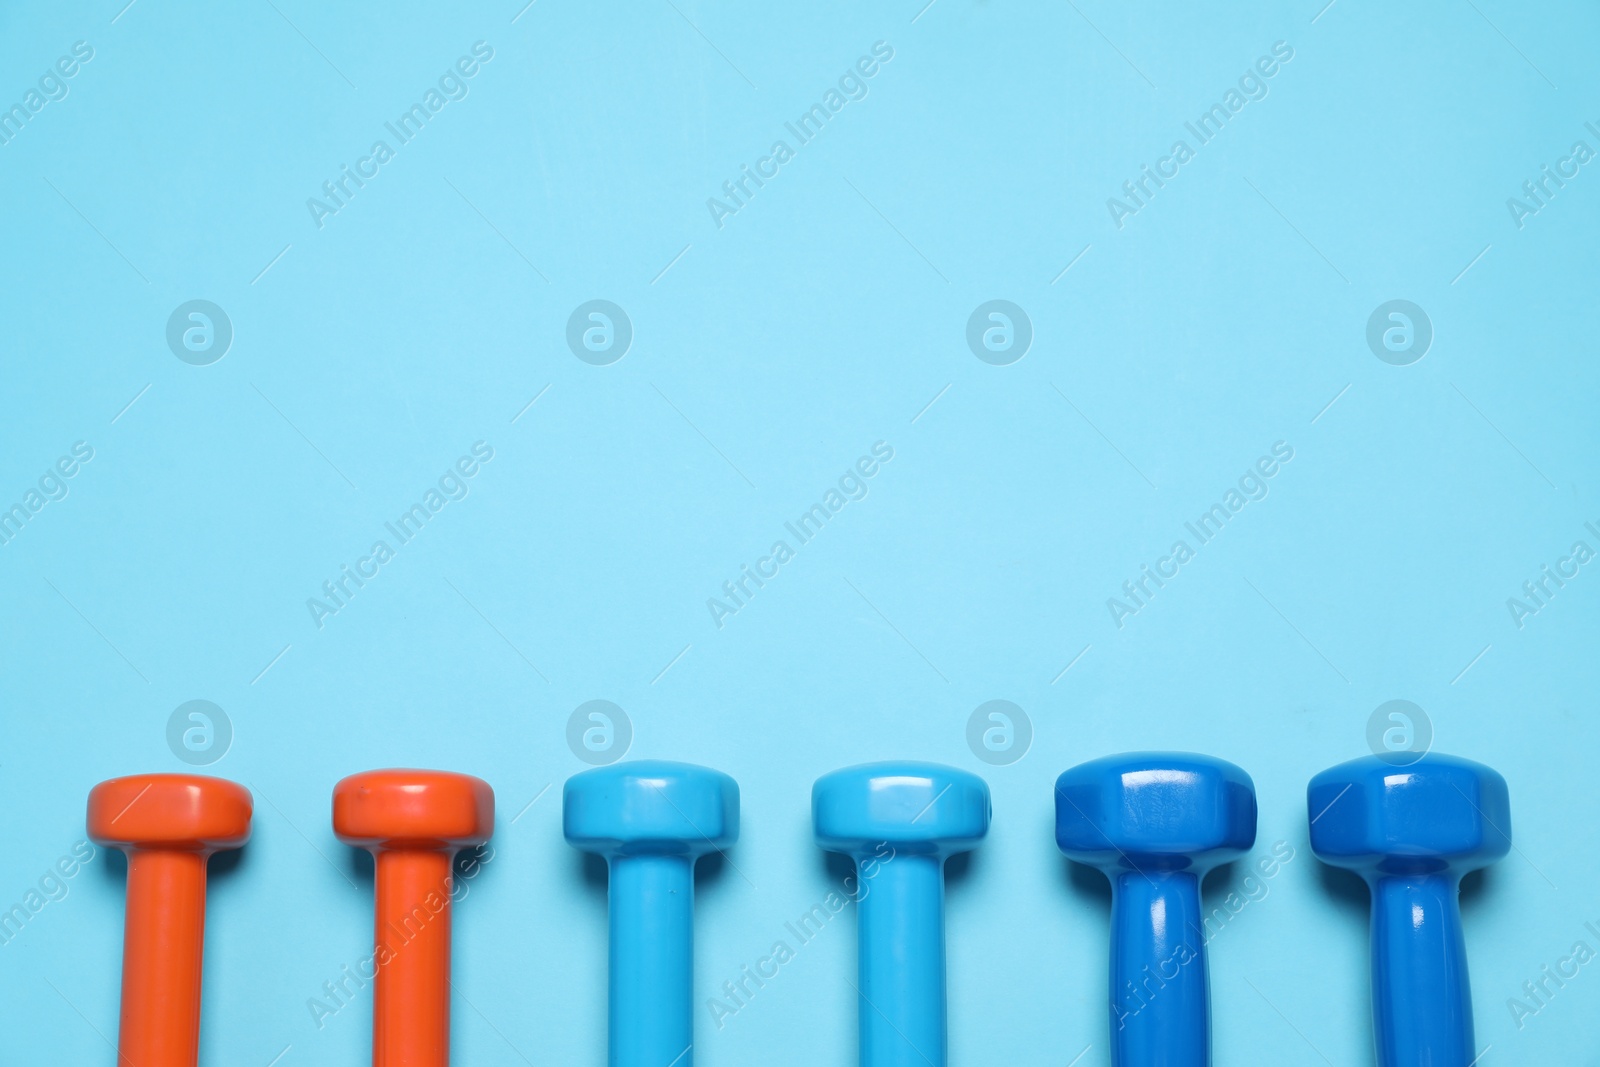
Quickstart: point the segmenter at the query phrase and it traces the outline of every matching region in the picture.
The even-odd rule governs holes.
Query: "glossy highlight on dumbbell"
[[[1354,871],[1367,882],[1371,895],[1371,981],[1375,1042],[1379,1067],[1468,1067],[1482,1055],[1475,1047],[1471,994],[1459,906],[1461,876],[1501,859],[1511,848],[1509,794],[1504,778],[1487,766],[1453,756],[1429,754],[1404,765],[1383,756],[1369,756],[1336,766],[1312,778],[1307,794],[1312,849],[1322,861]]]
[[[1057,844],[1064,855],[1105,872],[1112,885],[1112,917],[1110,995],[1112,1062],[1117,1067],[1207,1067],[1211,1061],[1209,986],[1200,888],[1206,872],[1245,853],[1255,842],[1257,811],[1253,782],[1240,767],[1208,756],[1182,753],[1127,753],[1086,762],[1060,775],[1055,786]]]
[[[118,1067],[195,1067],[198,1051],[206,896],[206,862],[215,851],[238,848],[249,839],[253,806],[251,794],[242,786],[217,778],[183,774],[150,774],[118,778],[100,783],[89,794],[87,827],[90,838],[98,844],[123,850],[128,858],[121,1006],[118,1045]]]
[[[456,851],[488,841],[494,825],[494,796],[487,782],[468,775],[437,771],[392,769],[353,775],[338,782],[333,793],[332,822],[339,840],[372,852],[376,882],[372,1059],[374,1067],[447,1067],[449,1062],[452,871]]]
[[[930,763],[890,762],[849,767],[818,778],[812,793],[813,828],[820,847],[847,855],[855,862],[858,886],[870,879],[871,890],[858,897],[859,983],[859,1060],[861,1067],[944,1067],[947,1061],[947,1004],[944,929],[944,866],[949,856],[975,848],[988,832],[992,806],[986,782],[969,772]]]
[[[608,861],[609,973],[608,1063],[614,1067],[692,1067],[693,891],[695,861],[702,855],[729,847],[739,833],[739,789],[731,776],[691,764],[655,760],[622,762],[572,776],[564,787],[563,816],[565,838],[576,848],[602,856]]]

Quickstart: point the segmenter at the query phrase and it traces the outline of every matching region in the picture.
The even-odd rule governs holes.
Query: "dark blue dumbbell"
[[[609,1063],[614,1067],[692,1067],[693,867],[698,856],[727,847],[738,837],[739,795],[737,784],[727,774],[689,764],[660,761],[631,761],[580,773],[567,780],[564,792],[564,830],[567,840],[578,848],[605,856],[609,866]]]
[[[1056,782],[1056,838],[1062,853],[1107,874],[1113,889],[1110,997],[1113,1065],[1124,1067],[1205,1067],[1210,1064],[1209,992],[1200,897],[1201,880],[1209,870],[1246,852],[1255,841],[1257,810],[1253,782],[1240,767],[1208,756],[1177,753],[1129,753],[1091,761],[1064,772]]]
[[[1460,877],[1504,857],[1511,845],[1507,782],[1490,767],[1455,757],[1431,753],[1408,765],[1397,765],[1393,758],[1369,756],[1339,765],[1314,776],[1307,789],[1312,851],[1325,862],[1355,871],[1368,883],[1371,894],[1372,992],[1377,1059],[1380,1067],[1465,1067],[1477,1061],[1467,964],[1458,901]]]
[[[945,1067],[948,1058],[943,905],[945,860],[952,854],[974,848],[987,832],[991,815],[989,789],[982,779],[964,771],[929,763],[897,762],[856,766],[825,775],[814,784],[812,803],[815,835],[821,847],[850,856],[856,863],[859,953],[859,1067]]]

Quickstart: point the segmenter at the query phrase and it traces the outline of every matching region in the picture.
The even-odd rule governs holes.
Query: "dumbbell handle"
[[[382,848],[375,852],[375,933],[378,956],[374,986],[373,1067],[448,1067],[449,1053],[451,915],[450,910],[450,882],[453,856],[447,851]]]
[[[609,1064],[613,1067],[692,1067],[693,897],[694,857],[687,855],[644,854],[615,856],[609,862]]]
[[[198,1049],[207,859],[206,852],[133,848],[128,850],[122,993],[118,1051],[120,1067],[195,1067]]]
[[[947,1060],[947,1016],[943,904],[944,890],[943,857],[902,853],[887,861],[867,856],[858,861],[859,995],[859,1067],[945,1067]]]
[[[1405,876],[1379,876],[1372,884],[1371,946],[1374,1023],[1379,1067],[1407,1067],[1418,1064],[1466,1067],[1476,1059],[1471,997],[1458,900],[1459,877],[1451,872]]]
[[[1151,870],[1118,872],[1113,879],[1111,970],[1112,1062],[1117,1067],[1206,1067],[1210,1064],[1209,991],[1200,898],[1200,877],[1192,872]]]

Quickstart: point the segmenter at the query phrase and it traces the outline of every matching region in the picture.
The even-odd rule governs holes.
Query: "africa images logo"
[[[349,164],[342,164],[338,176],[323,183],[320,197],[307,198],[306,207],[317,229],[323,229],[327,218],[338,214],[368,182],[378,176],[382,167],[396,157],[398,148],[404,146],[420,135],[431,118],[443,111],[448,102],[465,100],[470,90],[469,83],[495,55],[494,48],[481,39],[472,45],[470,56],[463,55],[440,75],[435,85],[429,86],[417,101],[384,126],[394,140],[393,147],[384,138],[374,141],[366,155],[357,159],[353,170]]]
[[[1273,43],[1270,55],[1262,55],[1237,80],[1236,86],[1229,86],[1218,101],[1204,111],[1194,120],[1185,122],[1183,126],[1196,143],[1192,147],[1187,139],[1180,138],[1174,141],[1167,154],[1157,159],[1153,167],[1142,163],[1138,177],[1124,181],[1121,188],[1122,197],[1108,197],[1106,207],[1111,221],[1119,231],[1124,228],[1126,219],[1140,213],[1166,184],[1179,176],[1182,168],[1196,157],[1198,148],[1204,146],[1221,134],[1229,121],[1243,111],[1249,102],[1265,100],[1270,91],[1268,81],[1295,57],[1295,50],[1285,40]]]
[[[798,150],[822,133],[829,121],[844,110],[848,102],[865,100],[869,92],[868,80],[876,76],[895,55],[894,48],[885,40],[873,43],[870,56],[863,55],[824,92],[820,101],[814,103],[794,120],[785,122],[784,127],[794,141],[794,145],[781,138],[774,141],[766,154],[756,159],[753,170],[749,164],[741,164],[739,176],[723,183],[721,191],[723,198],[708,197],[706,204],[711,220],[720,231],[725,226],[725,220],[742,210],[762,187],[781,173],[781,168],[795,158]]]

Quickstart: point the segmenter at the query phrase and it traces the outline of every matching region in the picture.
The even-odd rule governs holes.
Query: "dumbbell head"
[[[486,842],[492,833],[494,817],[494,794],[486,782],[468,775],[429,770],[391,769],[366,772],[347,777],[336,784],[333,800],[333,822],[336,835],[345,843],[369,849],[442,849],[466,847]]]
[[[1370,876],[1451,871],[1462,874],[1496,862],[1510,849],[1510,808],[1505,778],[1488,766],[1456,757],[1431,752],[1412,764],[1400,766],[1373,755],[1343,763],[1314,776],[1307,790],[1312,850],[1322,861]]]
[[[568,841],[580,849],[606,856],[656,854],[678,854],[696,856],[727,847],[737,838],[739,829],[739,789],[733,778],[721,772],[691,764],[656,760],[640,760],[620,763],[579,773],[568,779],[564,787],[563,830]]]
[[[813,822],[817,842],[827,850],[848,854],[869,853],[882,843],[888,843],[905,852],[945,856],[973,849],[986,834],[992,817],[988,785],[976,775],[938,764],[898,761],[855,766],[826,774],[814,783],[812,798]]]
[[[252,795],[240,785],[211,777],[181,774],[154,774],[125,777],[102,782],[89,792],[87,834],[98,844],[126,851],[129,856],[124,929],[122,995],[118,1042],[118,1063],[194,1067],[198,1052],[208,856],[218,850],[242,847],[250,835]]]
[[[1197,754],[1144,752],[1110,756],[1084,763],[1063,773],[1056,782],[1056,835],[1059,848],[1072,860],[1104,870],[1157,869],[1204,871],[1246,852],[1254,843],[1257,811],[1253,782],[1245,771],[1229,762]]]
[[[181,774],[149,774],[117,778],[100,783],[91,790],[88,805],[87,827],[90,838],[100,845],[122,849],[139,848],[208,852],[241,847],[249,838],[253,804],[249,791],[233,782],[205,776]]]

